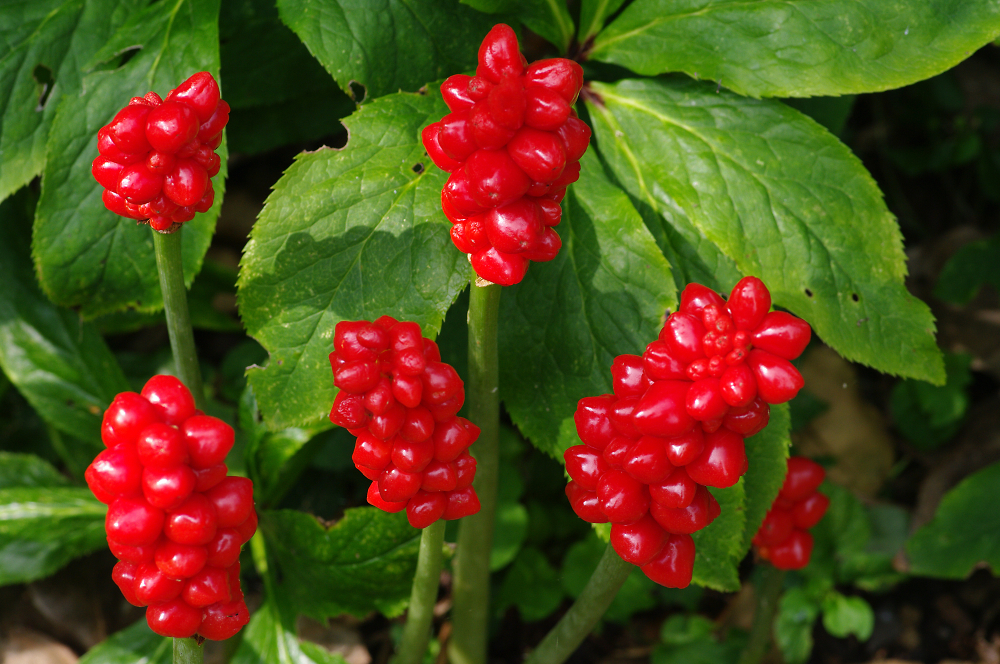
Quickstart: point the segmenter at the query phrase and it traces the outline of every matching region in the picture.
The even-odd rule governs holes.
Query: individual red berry
[[[752,342],[754,347],[760,349],[787,360],[796,359],[805,349],[811,337],[811,328],[805,321],[785,312],[775,311],[765,315],[760,325],[752,333]]]
[[[217,83],[211,73],[202,71],[192,75],[167,95],[164,102],[179,101],[192,108],[196,113],[201,122],[207,122],[215,112],[220,102],[220,91]]]
[[[215,487],[204,494],[214,508],[218,528],[229,528],[238,526],[248,518],[253,510],[253,486],[251,480],[243,477],[229,476]]]
[[[234,443],[235,437],[234,431],[228,424],[217,418],[205,415],[194,415],[184,421],[180,429],[187,446],[191,465],[195,469],[205,469],[223,463]]]
[[[539,88],[551,90],[557,93],[569,104],[575,103],[580,90],[583,84],[583,69],[577,62],[562,58],[553,58],[534,62],[527,69],[525,73],[525,87],[529,89]]]
[[[711,523],[721,512],[721,508],[712,494],[703,486],[698,485],[696,489],[695,496],[689,505],[684,508],[668,508],[654,501],[649,505],[649,513],[665,531],[675,534],[690,534],[702,529]]]
[[[714,432],[706,435],[703,451],[696,459],[685,466],[686,473],[697,483],[706,486],[724,488],[734,485],[747,470],[748,466],[743,437],[727,429],[721,428]]]
[[[642,435],[633,423],[632,416],[636,405],[639,401],[639,397],[625,397],[614,402],[608,414],[608,418],[617,434],[624,436],[631,439],[637,439]]]
[[[184,586],[184,581],[178,578],[173,578],[166,575],[155,564],[145,563],[137,566],[134,590],[136,598],[144,605],[151,605],[169,601],[179,596]]]
[[[191,637],[199,627],[202,621],[202,612],[186,603],[181,599],[177,598],[172,600],[148,606],[146,613],[147,622],[152,631],[161,636],[180,638]]]
[[[699,359],[705,357],[702,346],[702,340],[706,332],[705,327],[699,318],[683,313],[674,313],[669,316],[659,334],[659,340],[666,344],[668,350],[672,356],[685,363],[689,363]]]
[[[694,382],[688,391],[686,397],[685,406],[688,414],[693,418],[700,421],[706,421],[720,419],[729,411],[729,405],[725,399],[719,379],[709,377]]]
[[[158,421],[159,417],[157,411],[149,401],[140,395],[132,392],[125,392],[118,394],[104,414],[102,422],[102,440],[109,448],[122,443],[134,443],[141,432],[149,425]]]
[[[135,590],[136,573],[138,565],[134,563],[123,561],[119,561],[114,567],[112,571],[112,579],[119,588],[127,601],[134,606],[146,606],[136,597]]]
[[[475,100],[471,99],[468,94],[468,87],[472,77],[462,74],[459,74],[448,77],[442,84],[440,90],[443,98],[449,109],[453,111],[470,109],[475,103]]]
[[[192,545],[205,545],[214,538],[217,528],[217,520],[213,504],[202,494],[194,493],[175,510],[168,515],[163,526],[163,531],[167,538],[177,543]]]
[[[139,458],[132,447],[126,444],[121,444],[109,449],[103,450],[86,469],[85,478],[88,485],[95,494],[100,494],[107,497],[130,496],[136,495],[141,491],[142,468]]]
[[[771,306],[771,297],[767,288],[758,277],[748,276],[740,280],[733,289],[727,302],[727,306],[737,329],[749,331],[755,329],[760,325]]]
[[[173,376],[165,375],[158,375],[149,379],[144,386],[141,393],[155,408],[159,416],[166,424],[179,425],[193,415],[195,411],[194,400],[190,392],[179,379]]]
[[[256,511],[251,511],[250,516],[243,523],[236,527],[236,531],[239,533],[242,544],[249,541],[257,530],[258,522],[258,516]]]
[[[657,556],[671,536],[660,527],[652,517],[647,514],[636,522],[628,524],[614,523],[611,527],[610,542],[618,555],[627,562],[640,566],[645,564]]]
[[[213,149],[217,149],[221,142],[221,134],[223,129],[228,122],[231,109],[228,103],[223,100],[220,100],[217,107],[210,118],[202,123],[197,137],[199,141]]]
[[[787,473],[778,497],[791,502],[797,502],[805,499],[815,492],[825,477],[825,472],[822,466],[811,460],[804,457],[790,457],[787,462]]]
[[[163,511],[151,505],[142,497],[119,497],[110,504],[106,515],[105,528],[109,540],[113,540],[127,546],[141,546],[155,542],[159,536],[164,524],[165,516]]]
[[[822,518],[826,512],[830,502],[828,497],[821,493],[816,492],[796,503],[792,511],[792,516],[794,521],[795,527],[806,530],[816,525]]]
[[[421,490],[431,492],[439,491],[448,492],[456,489],[458,480],[456,470],[451,464],[440,461],[433,460],[423,469]]]
[[[516,35],[512,28],[504,24],[496,24],[484,39],[480,47],[478,55],[479,65],[476,70],[477,76],[486,78],[494,83],[500,83],[505,76],[520,76],[524,71],[524,66],[520,52]]]
[[[196,483],[196,479],[192,470],[187,465],[180,465],[169,468],[158,468],[146,467],[142,473],[142,492],[147,501],[155,507],[169,511],[181,505],[194,490]]]
[[[108,543],[110,551],[118,560],[135,564],[139,564],[153,561],[155,553],[163,541],[159,539],[149,544],[135,546],[122,544],[112,539],[108,539]]]
[[[772,547],[786,540],[795,526],[793,518],[788,511],[773,507],[768,512],[753,540],[757,546]]]
[[[699,456],[704,448],[704,425],[700,428],[694,428],[684,434],[663,439],[668,458],[673,466],[686,466]]]
[[[474,201],[484,208],[500,207],[512,202],[525,195],[531,182],[527,175],[520,169],[505,150],[478,150],[467,159],[465,167],[471,182],[470,192]]]
[[[171,171],[164,176],[162,188],[164,194],[177,204],[181,206],[193,206],[201,200],[208,187],[209,177],[206,168],[193,159],[180,159]]]
[[[444,514],[449,502],[447,494],[442,492],[434,492],[418,491],[408,502],[406,508],[407,519],[412,527],[422,529],[441,519]]]
[[[713,305],[721,309],[725,307],[725,302],[719,294],[712,290],[700,284],[694,283],[690,283],[682,291],[679,310],[684,313],[696,316],[700,318],[705,308],[711,305]]]
[[[585,445],[577,445],[569,448],[564,452],[564,456],[567,472],[574,481],[588,491],[596,491],[598,479],[611,468],[604,460],[599,451],[592,447]]]
[[[225,569],[210,566],[203,569],[187,581],[181,593],[181,597],[190,605],[196,607],[203,607],[220,602],[230,601],[229,575]]]
[[[647,486],[620,470],[612,469],[602,475],[598,482],[597,493],[600,507],[611,522],[630,523],[639,519],[649,510],[650,500]]]
[[[669,588],[686,588],[690,583],[692,577],[695,557],[695,545],[690,535],[682,534],[672,534],[657,556],[640,568],[647,577],[654,582]]]
[[[117,148],[127,153],[146,153],[151,149],[145,134],[146,121],[151,110],[148,106],[140,106],[127,106],[118,112],[108,126],[108,134]]]
[[[175,153],[185,144],[197,137],[200,125],[198,116],[194,109],[187,104],[174,101],[169,101],[153,109],[148,115],[146,127],[146,137],[153,149],[164,153],[171,154]]]
[[[632,448],[635,442],[633,439],[623,436],[618,436],[611,441],[603,450],[602,457],[607,464],[612,468],[623,469],[625,465],[632,457]]]
[[[136,451],[140,462],[145,466],[155,468],[168,468],[188,462],[188,451],[187,446],[179,430],[164,423],[156,422],[143,429],[136,442]]]
[[[664,444],[664,439],[651,436],[642,436],[629,450],[629,457],[624,464],[624,470],[635,479],[644,484],[655,484],[664,479],[674,468],[670,462]]]
[[[804,385],[804,381],[801,375],[789,361],[765,351],[754,349],[748,354],[747,363],[753,371],[757,381],[758,394],[763,401],[772,404],[784,403],[792,399]]]
[[[567,484],[565,492],[575,513],[582,519],[590,523],[607,523],[609,519],[600,506],[600,501],[596,491],[588,491],[573,480]]]
[[[506,128],[514,130],[519,129],[524,122],[525,108],[525,91],[520,77],[507,75],[488,93],[486,101],[488,110],[497,123]]]
[[[478,513],[481,508],[480,502],[476,493],[473,487],[469,486],[462,489],[457,489],[448,493],[448,504],[442,517],[445,520],[454,520]]]
[[[660,482],[651,484],[649,488],[651,499],[663,507],[675,509],[688,507],[694,499],[698,486],[693,479],[689,476],[684,468],[676,468]]]
[[[106,189],[117,190],[121,175],[124,168],[123,164],[114,161],[104,156],[100,155],[92,162],[92,174],[99,183]]]
[[[657,340],[648,345],[643,355],[643,371],[652,380],[677,380],[686,378],[686,363],[672,355],[670,350],[664,342]]]
[[[636,405],[632,417],[635,426],[642,434],[665,437],[679,436],[689,431],[694,427],[695,421],[688,413],[685,406],[687,394],[691,384],[685,381],[669,380],[661,380],[653,383]]]
[[[182,579],[191,577],[198,573],[205,565],[209,556],[206,547],[186,545],[168,541],[162,544],[157,548],[154,559],[157,568],[165,575],[171,578]]]
[[[390,464],[381,474],[378,481],[379,492],[383,500],[390,502],[406,502],[417,493],[422,483],[422,479],[420,473],[411,473],[403,471]]]
[[[745,437],[753,436],[764,428],[769,420],[769,406],[759,396],[749,406],[742,408],[733,408],[723,417],[723,426],[728,429]]]
[[[215,640],[224,640],[233,636],[244,626],[249,622],[249,612],[243,599],[227,602],[220,602],[204,608],[201,612],[201,622],[197,629],[197,633],[205,638]]]
[[[399,501],[391,502],[383,499],[379,489],[379,485],[377,481],[373,481],[368,490],[367,495],[367,502],[371,505],[379,509],[388,513],[395,513],[405,510],[407,505],[408,499]]]
[[[228,472],[228,467],[224,463],[220,463],[201,469],[193,469],[196,478],[195,491],[204,493],[215,486],[225,478]]]
[[[393,464],[402,471],[412,473],[421,473],[434,458],[434,443],[430,439],[417,442],[402,439],[398,439],[393,445],[392,455],[391,459]]]
[[[515,129],[505,127],[496,121],[489,109],[489,102],[483,101],[476,104],[470,112],[469,119],[473,138],[477,146],[484,150],[501,150],[516,133]]]
[[[614,394],[620,399],[632,396],[641,397],[653,382],[644,374],[644,362],[642,357],[634,355],[618,355],[612,363],[611,370]]]
[[[378,438],[365,431],[358,436],[352,458],[352,462],[357,466],[363,466],[378,471],[384,469],[390,462],[393,450],[393,445],[391,441]]]
[[[500,252],[511,253],[520,253],[528,250],[539,241],[544,230],[539,207],[527,198],[520,198],[513,202],[501,207],[494,208],[485,215],[485,231],[490,243]]]
[[[520,169],[535,182],[551,183],[558,179],[565,167],[567,162],[565,149],[559,137],[552,132],[535,129],[531,127],[524,127],[519,130],[507,145],[507,151]]]
[[[203,547],[199,547],[206,551],[205,564],[215,567],[227,568],[238,562],[241,546],[244,540],[239,531],[234,528],[219,528],[212,540]]]
[[[813,546],[813,538],[809,532],[796,528],[781,544],[768,548],[768,559],[776,568],[788,570],[801,569],[808,564]]]
[[[337,387],[350,393],[357,393],[366,392],[374,387],[379,380],[380,376],[379,370],[374,362],[369,360],[348,361],[334,369],[334,380]]]
[[[749,406],[757,396],[757,384],[753,372],[746,363],[742,362],[726,368],[719,382],[722,396],[728,405],[736,408]]]
[[[446,115],[441,121],[437,141],[444,155],[456,165],[450,169],[442,168],[444,170],[452,171],[459,166],[478,148],[473,131],[470,111],[463,110]],[[426,137],[423,143],[427,144]]]
[[[522,255],[501,252],[491,246],[490,248],[473,255],[471,260],[472,264],[478,275],[492,283],[509,286],[520,282],[526,273],[529,265],[529,259]]]

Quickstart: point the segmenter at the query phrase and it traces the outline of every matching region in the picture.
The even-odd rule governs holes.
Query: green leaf
[[[654,650],[651,657],[652,664],[734,664],[738,659],[744,639],[734,638],[735,634],[728,636],[722,643],[715,637],[716,625],[704,616],[676,614],[666,620],[661,629],[661,639],[663,643]]]
[[[499,344],[501,397],[519,429],[538,448],[559,459],[566,446],[580,443],[560,439],[560,426],[572,428],[572,416],[581,397],[611,392],[610,365],[619,354],[641,354],[649,342],[655,339],[665,310],[677,304],[670,269],[642,221],[623,193],[605,178],[595,157],[589,151],[581,160],[580,180],[571,187],[563,205],[562,221],[557,228],[564,245],[555,260],[533,264],[521,284],[506,289],[501,300]]]
[[[509,606],[517,606],[523,621],[532,622],[545,618],[558,608],[562,600],[563,594],[558,574],[541,552],[531,547],[525,547],[519,554],[507,572],[501,584],[494,603],[495,614],[501,617]]]
[[[804,97],[881,91],[907,85],[945,71],[1000,34],[1000,6],[990,0],[973,0],[958,3],[939,0],[835,0],[828,2],[761,0],[747,4],[728,0],[637,0],[598,35],[589,56],[593,60],[618,64],[645,76],[680,70],[693,77],[714,81],[739,93],[752,96]]]
[[[172,664],[172,639],[155,634],[148,626],[147,621],[143,618],[127,628],[114,634],[104,641],[91,649],[79,660],[80,664]]]
[[[68,485],[68,480],[59,471],[46,461],[35,455],[22,453],[0,452],[0,490],[18,487],[58,487]]]
[[[872,608],[863,598],[856,596],[847,597],[836,591],[832,590],[824,598],[822,602],[822,623],[827,632],[838,638],[845,638],[850,635],[856,636],[859,641],[867,641],[871,635],[874,625],[874,614]]]
[[[92,448],[91,457],[103,449],[100,439],[100,428],[103,412],[117,393],[129,390],[129,385],[119,365],[94,326],[83,322],[75,312],[56,307],[40,292],[30,259],[30,232],[27,219],[16,208],[22,202],[19,194],[0,205],[0,216],[5,222],[4,242],[0,242],[0,270],[6,277],[4,289],[0,289],[0,367],[19,391],[51,426],[82,440]]]
[[[527,534],[529,518],[527,509],[519,502],[523,491],[523,485],[517,469],[511,461],[501,459],[499,469],[499,482],[494,527],[494,535],[490,558],[490,572],[498,571],[515,559],[524,543]],[[502,434],[507,440],[518,435],[506,427],[501,427]],[[518,443],[523,444],[517,436]]]
[[[576,29],[567,7],[567,3],[561,0],[459,0],[463,4],[485,13],[497,13],[502,12],[514,15],[531,30],[556,46],[560,53],[567,53]]]
[[[335,524],[325,525],[312,515],[292,510],[266,511],[261,514],[261,528],[282,574],[282,584],[291,602],[300,612],[320,620],[332,615],[347,613],[360,617],[377,610],[390,618],[400,614],[408,602],[412,577],[415,571],[420,532],[409,525],[404,513],[389,514],[372,507],[347,509],[343,518]]]
[[[18,487],[0,489],[0,586],[31,581],[53,573],[72,559],[105,546],[104,520],[107,507],[96,500],[88,489],[63,487]]]
[[[56,109],[63,97],[78,94],[81,86],[80,63],[88,60],[129,16],[141,5],[140,0],[36,0],[26,3],[7,2],[0,6],[0,147],[0,201],[42,173],[46,158],[46,139],[51,128]]]
[[[114,69],[101,69],[85,76],[81,94],[64,96],[58,107],[46,147],[49,157],[45,166],[33,240],[33,254],[42,288],[57,304],[76,307],[87,318],[131,308],[153,312],[163,307],[150,230],[105,209],[101,200],[102,189],[91,174],[91,161],[98,155],[96,133],[134,96],[153,90],[164,95],[196,71],[218,72],[218,0],[163,0],[132,14],[107,40],[85,69],[108,63],[114,67],[123,51],[135,52],[126,64]],[[201,267],[223,199],[227,156],[224,145],[219,150],[223,166],[214,180],[215,203],[212,209],[183,225],[184,280],[189,285]]]
[[[746,526],[744,478],[735,485],[724,489],[710,489],[721,507],[721,514],[709,525],[692,535],[696,548],[696,554],[692,582],[696,584],[724,592],[734,592],[740,589],[740,584],[737,566],[745,553],[743,546],[744,532]]]
[[[717,93],[712,86],[675,79],[626,80],[614,85],[593,83],[588,103],[601,153],[625,189],[657,211],[678,205],[701,232],[737,264],[742,273],[758,275],[768,285],[774,302],[810,322],[819,336],[841,355],[884,372],[941,383],[944,379],[943,361],[934,340],[934,323],[928,307],[907,292],[903,283],[906,271],[900,232],[872,178],[845,145],[809,119],[779,102],[750,100],[727,93]]]
[[[425,334],[432,335],[439,328],[449,306],[468,282],[472,268],[450,240],[450,225],[440,209],[440,191],[447,177],[427,157],[419,138],[420,128],[447,111],[437,92],[425,94],[395,94],[365,105],[345,122],[352,138],[343,150],[324,149],[299,156],[275,186],[256,224],[244,254],[239,283],[239,307],[248,332],[270,352],[268,365],[248,372],[268,427],[313,426],[327,418],[335,394],[328,358],[337,321],[373,319],[385,314],[421,324]]]
[[[1000,514],[994,508],[1000,495],[1000,463],[996,463],[969,476],[945,494],[932,521],[915,532],[906,544],[906,550],[910,563],[910,572],[917,575],[957,579],[966,578],[976,567],[985,566],[1000,571]]]
[[[750,549],[751,542],[782,486],[787,470],[788,449],[790,445],[790,424],[789,407],[783,404],[771,407],[769,423],[765,429],[756,435],[745,440],[745,444],[749,467],[742,480],[746,496],[745,515],[746,519],[742,545],[743,554]]]
[[[812,629],[819,612],[819,607],[815,598],[804,587],[795,587],[786,591],[779,600],[778,611],[774,624],[774,638],[787,664],[803,664],[808,658],[813,648]]]
[[[366,100],[401,91],[415,92],[426,83],[475,68],[479,45],[494,23],[489,17],[459,4],[458,0],[278,0],[277,6],[282,20],[296,33],[309,50],[345,91],[353,95],[350,84],[358,83],[366,87]]]
[[[231,661],[234,664],[345,664],[342,656],[330,652],[318,645],[300,640],[295,631],[296,611],[280,596],[276,598],[268,596],[263,605],[254,612],[249,623],[243,633],[239,646]]]
[[[608,17],[618,10],[625,0],[583,0],[581,5],[579,41],[584,44],[602,30]]]
[[[935,386],[923,381],[911,380],[900,381],[892,388],[890,404],[896,427],[916,448],[923,450],[934,449],[951,439],[957,432],[963,422],[969,403],[968,386],[972,379],[969,368],[972,357],[964,353],[945,353],[947,379],[945,385]]]
[[[941,271],[934,289],[934,295],[938,298],[957,305],[967,304],[975,297],[983,284],[989,284],[1000,291],[1000,233],[990,238],[971,242],[963,246],[950,258]]]

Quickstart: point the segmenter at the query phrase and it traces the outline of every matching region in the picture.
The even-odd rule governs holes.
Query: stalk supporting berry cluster
[[[560,203],[568,185],[579,179],[579,161],[589,145],[591,129],[577,117],[572,107],[584,83],[581,65],[563,58],[544,59],[529,66],[520,51],[515,33],[508,25],[497,24],[481,43],[476,76],[454,75],[442,83],[441,94],[452,112],[423,130],[423,144],[436,165],[451,174],[442,192],[442,209],[452,223],[451,236],[457,248],[468,255],[478,276],[495,284],[512,285],[521,282],[531,261],[550,261],[558,254],[562,242],[553,227],[561,221]]]
[[[680,309],[668,317],[656,341],[650,343],[643,356],[623,355],[616,358],[611,369],[614,394],[581,398],[574,418],[582,445],[571,447],[563,454],[571,480],[565,491],[577,516],[592,523],[611,523],[611,544],[623,559],[640,567],[651,580],[668,587],[686,587],[691,581],[696,547],[691,534],[709,525],[722,511],[707,487],[725,488],[734,485],[749,467],[743,439],[760,431],[768,423],[769,405],[789,401],[803,385],[802,377],[789,361],[803,352],[811,336],[808,324],[784,312],[770,312],[770,293],[757,277],[745,277],[734,287],[727,301],[701,284],[689,284],[682,293]]]
[[[200,72],[191,76],[163,99],[152,90],[142,97],[134,97],[98,134],[99,155],[92,164],[92,175],[105,188],[102,199],[106,207],[117,214],[147,223],[156,231],[171,232],[180,224],[193,219],[196,213],[209,211],[214,201],[214,190],[211,179],[220,171],[221,161],[215,151],[222,142],[224,128],[228,121],[230,108],[221,98],[219,86],[210,72]]]
[[[472,483],[476,473],[476,461],[466,450],[479,437],[479,427],[456,415],[465,402],[464,384],[452,366],[442,362],[436,343],[422,336],[420,325],[383,316],[374,321],[338,322],[334,332],[334,351],[329,355],[336,386],[340,389],[329,415],[332,422],[348,430],[357,439],[352,459],[359,471],[372,482],[367,497],[370,504],[389,513],[404,511],[412,527],[425,528],[440,519],[453,520],[479,512],[480,502]]]
[[[239,552],[258,527],[251,481],[245,478],[227,476],[226,456],[234,443],[234,430],[222,421],[197,411],[192,395],[177,378],[162,375],[151,378],[139,393],[121,392],[105,412],[102,425],[102,439],[108,448],[97,456],[85,473],[86,482],[97,498],[109,506],[105,526],[109,547],[118,560],[112,575],[127,601],[136,606],[147,606],[146,618],[152,631],[165,636],[188,637],[194,635],[217,640],[229,638],[248,622],[249,616],[240,586]]]

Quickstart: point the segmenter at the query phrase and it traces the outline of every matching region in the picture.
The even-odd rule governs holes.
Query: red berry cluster
[[[198,72],[168,94],[164,101],[155,91],[132,99],[98,134],[99,156],[93,161],[92,174],[105,189],[102,198],[106,207],[116,214],[149,223],[154,230],[169,231],[177,224],[192,220],[195,213],[209,211],[215,198],[211,178],[219,172],[221,161],[215,151],[221,143],[223,129],[228,121],[230,106],[220,98],[220,90],[213,76],[207,72]]]
[[[101,437],[108,448],[99,454],[86,470],[86,482],[97,498],[109,506],[106,518],[107,541],[112,552],[119,560],[111,574],[128,602],[136,606],[148,606],[146,614],[150,629],[163,636],[189,637],[196,633],[214,641],[229,638],[248,622],[249,615],[240,586],[240,548],[256,531],[257,521],[250,479],[228,476],[224,459],[234,443],[234,430],[220,419],[197,412],[191,393],[177,378],[162,375],[151,378],[139,394],[132,392],[119,393],[104,414]]]
[[[567,186],[579,178],[579,161],[589,145],[591,129],[577,117],[572,107],[583,85],[583,70],[576,62],[561,58],[541,60],[529,66],[521,54],[515,33],[508,25],[497,24],[482,42],[475,76],[457,75],[449,77],[441,87],[442,96],[452,112],[423,130],[423,145],[436,165],[451,174],[442,192],[442,210],[453,224],[451,236],[458,249],[469,255],[477,275],[495,284],[512,285],[521,281],[531,261],[550,261],[557,255],[562,243],[553,227],[561,221],[561,202]]]
[[[479,427],[457,415],[465,400],[464,384],[451,365],[443,363],[436,343],[423,337],[418,324],[383,316],[374,321],[339,322],[335,327],[334,351],[330,356],[335,385],[340,389],[329,416],[332,422],[349,430],[357,439],[352,459],[359,471],[372,481],[367,497],[369,504],[391,513],[405,510],[409,522],[414,528],[425,528],[439,519],[453,520],[479,512],[480,502],[472,485],[477,462],[466,450],[479,437]]]
[[[808,531],[822,519],[829,505],[829,498],[816,490],[825,478],[825,471],[819,464],[802,457],[790,457],[788,461],[788,469],[783,486],[752,541],[761,558],[770,561],[775,567],[786,570],[799,569],[808,565],[813,546],[813,539]]]
[[[656,341],[650,343],[643,356],[621,355],[612,364],[613,394],[581,398],[574,418],[582,444],[570,448],[563,454],[571,480],[565,491],[577,515],[591,523],[612,522],[611,542],[622,559],[638,565],[651,580],[669,587],[686,587],[690,582],[696,549],[690,534],[712,523],[721,508],[706,487],[730,487],[748,470],[744,439],[762,430],[768,422],[770,403],[781,403],[793,397],[802,384],[801,376],[789,362],[803,351],[811,336],[808,324],[788,314],[770,311],[770,294],[759,278],[746,277],[732,290],[728,302],[703,285],[691,284],[683,290],[680,310],[668,317]]]

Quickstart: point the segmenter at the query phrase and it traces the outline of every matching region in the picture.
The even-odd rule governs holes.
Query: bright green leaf
[[[1000,512],[994,508],[1000,496],[1000,463],[996,463],[966,478],[944,496],[932,521],[915,532],[906,544],[911,573],[925,576],[960,579],[966,577],[977,567],[987,566],[993,570],[1000,570]]]
[[[41,292],[36,281],[30,258],[30,232],[27,221],[16,209],[21,201],[21,195],[5,200],[0,209],[0,216],[5,224],[4,241],[0,243],[0,270],[6,277],[4,289],[0,289],[0,367],[18,390],[50,425],[89,444],[91,458],[104,448],[100,440],[100,428],[103,412],[117,393],[129,390],[129,386],[118,364],[95,327],[81,321],[77,313],[54,306]]]
[[[742,547],[744,553],[749,550],[753,538],[782,486],[787,470],[788,449],[790,444],[790,426],[789,407],[783,404],[771,407],[769,424],[765,429],[756,435],[745,440],[745,445],[749,466],[743,478],[743,484],[746,496],[745,514],[746,518]]]
[[[829,2],[762,0],[749,3],[726,0],[637,0],[597,36],[589,58],[616,64],[646,76],[679,70],[695,78],[713,81],[744,95],[803,97],[882,91],[907,85],[945,71],[1000,34],[1000,6],[991,0],[895,0],[834,0]]]
[[[610,365],[619,354],[641,354],[648,343],[656,338],[665,310],[677,303],[669,267],[637,213],[623,193],[606,179],[596,158],[590,152],[582,157],[580,180],[571,187],[563,205],[562,221],[557,228],[564,244],[558,256],[550,262],[533,264],[520,285],[504,289],[501,305],[499,339],[501,397],[521,431],[538,448],[561,459],[560,427],[571,421],[580,397],[611,392]]]
[[[626,80],[614,85],[593,83],[588,103],[600,151],[625,189],[658,212],[678,205],[703,234],[735,262],[742,272],[759,276],[768,286],[775,302],[810,322],[819,336],[844,357],[886,372],[940,383],[944,380],[943,361],[934,340],[934,323],[928,307],[908,293],[903,285],[906,269],[899,228],[886,208],[876,184],[848,148],[814,122],[780,102],[750,100],[728,93],[716,93],[713,86],[675,79]]]
[[[261,528],[281,572],[282,585],[290,601],[300,612],[320,620],[332,615],[347,613],[361,617],[372,611],[378,611],[390,617],[401,614],[408,601],[421,532],[409,526],[404,513],[389,514],[372,507],[347,509],[344,517],[333,525],[326,525],[310,514],[289,510],[263,512],[261,516]]]
[[[106,545],[104,524],[107,507],[96,500],[88,489],[63,487],[20,487],[0,489],[0,585],[25,582],[48,576],[76,557],[89,553]]]
[[[815,597],[802,587],[795,587],[786,591],[779,600],[778,611],[774,624],[774,638],[787,664],[801,664],[807,660],[813,648],[812,629],[819,612],[819,607]]]
[[[522,550],[506,573],[494,602],[495,612],[501,616],[508,606],[517,606],[523,621],[530,622],[540,620],[552,613],[561,603],[563,595],[558,574],[541,552],[534,548],[528,547]]]
[[[584,0],[581,4],[579,39],[580,43],[585,43],[603,29],[605,20],[620,8],[625,0]]]
[[[140,0],[33,0],[29,2],[7,2],[0,5],[0,155],[0,201],[43,172],[46,156],[46,141],[59,102],[65,96],[79,94],[81,85],[80,63],[89,60],[126,18],[141,6]]]
[[[101,200],[102,189],[91,174],[91,161],[98,155],[96,134],[130,98],[154,90],[163,95],[197,71],[218,72],[218,0],[162,0],[135,12],[105,43],[86,68],[117,61],[121,52],[138,48],[128,62],[117,69],[96,71],[84,77],[82,93],[62,97],[46,145],[50,156],[45,166],[33,240],[33,252],[42,289],[58,304],[77,307],[85,318],[131,308],[151,312],[163,307],[150,230],[106,210]],[[222,169],[214,179],[215,203],[212,209],[183,225],[184,280],[189,285],[200,269],[224,195],[227,156],[224,145],[220,150]]]
[[[710,524],[692,535],[696,548],[696,554],[692,582],[696,584],[724,592],[734,592],[740,589],[740,585],[737,567],[745,552],[743,543],[746,520],[745,508],[746,498],[743,478],[736,485],[723,489],[710,488],[721,508],[721,514]]]
[[[574,25],[565,1],[561,0],[459,0],[462,4],[470,6],[479,11],[493,14],[503,12],[514,15],[530,29],[556,46],[560,53],[567,53],[575,31]]]
[[[845,638],[850,635],[855,635],[859,641],[867,641],[871,635],[874,625],[874,614],[872,608],[863,598],[856,596],[847,597],[836,591],[830,591],[822,600],[822,623],[827,632],[838,638]]]
[[[19,487],[56,487],[68,485],[68,480],[59,471],[46,461],[32,454],[5,452],[0,452],[0,489]]]
[[[366,100],[401,91],[415,92],[426,83],[475,68],[479,44],[494,24],[491,18],[459,4],[457,0],[277,0],[280,17],[299,37],[345,92],[351,93],[351,83],[359,83],[367,89]]]
[[[79,664],[172,664],[172,639],[155,634],[148,626],[147,622],[143,617],[129,627],[114,634],[104,641],[91,649],[79,660]]]
[[[271,353],[265,368],[252,368],[248,374],[266,421],[271,429],[314,425],[327,419],[335,394],[329,361],[335,325],[342,320],[374,319],[385,314],[421,324],[425,334],[432,335],[440,326],[447,309],[468,282],[471,267],[449,238],[450,225],[440,209],[440,191],[447,177],[427,157],[419,138],[420,128],[447,111],[437,92],[425,94],[395,94],[364,105],[345,122],[352,138],[343,150],[323,149],[300,156],[277,183],[258,220],[244,254],[239,285],[239,307],[248,332]]]
[[[244,630],[239,646],[231,661],[234,664],[344,664],[345,660],[340,655],[332,653],[315,644],[300,640],[295,631],[296,614],[294,608],[287,606],[282,597],[276,598],[268,597],[263,604],[251,617],[250,622]]]

